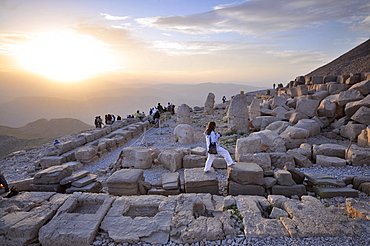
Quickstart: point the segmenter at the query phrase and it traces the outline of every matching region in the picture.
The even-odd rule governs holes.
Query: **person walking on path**
[[[211,167],[216,154],[212,154],[208,153],[210,144],[211,142],[216,144],[217,154],[218,154],[224,157],[228,166],[232,166],[235,165],[228,151],[220,146],[219,145],[218,140],[221,136],[221,134],[217,134],[215,133],[216,123],[212,121],[210,122],[209,122],[204,132],[205,138],[206,136],[207,154],[207,158],[204,169],[204,173],[209,171]]]

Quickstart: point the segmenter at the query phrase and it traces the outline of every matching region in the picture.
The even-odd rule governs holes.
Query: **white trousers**
[[[224,157],[228,166],[230,166],[233,162],[233,161],[229,153],[226,149],[223,148],[218,145],[215,146],[217,146],[217,150],[218,154]],[[204,172],[209,171],[212,165],[213,161],[216,156],[216,154],[210,154],[208,153],[207,159],[205,165]]]

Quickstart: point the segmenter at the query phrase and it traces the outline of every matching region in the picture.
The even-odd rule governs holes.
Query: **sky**
[[[0,70],[1,84],[7,77],[18,78],[27,82],[27,74],[48,78],[51,83],[78,83],[87,79],[99,78],[120,83],[127,83],[137,81],[152,83],[200,83],[207,82],[238,83],[271,88],[272,83],[286,83],[300,75],[304,75],[329,62],[368,39],[370,35],[370,0],[253,0],[239,1],[217,0],[55,0],[0,0]]]

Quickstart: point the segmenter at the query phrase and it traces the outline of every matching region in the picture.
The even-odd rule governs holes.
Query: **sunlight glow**
[[[109,51],[104,43],[89,36],[82,35],[71,33],[42,33],[34,39],[20,46],[17,52],[17,56],[22,66],[30,71],[53,79],[58,81],[69,82],[79,81],[85,79],[93,77],[98,74],[104,72],[123,68],[116,65],[116,59]]]

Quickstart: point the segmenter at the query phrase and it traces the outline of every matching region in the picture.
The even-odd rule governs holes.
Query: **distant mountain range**
[[[370,72],[370,38],[368,40],[361,44],[327,64],[323,66],[318,68],[311,72],[306,75],[308,76],[331,75],[346,75],[351,73],[355,73]]]

